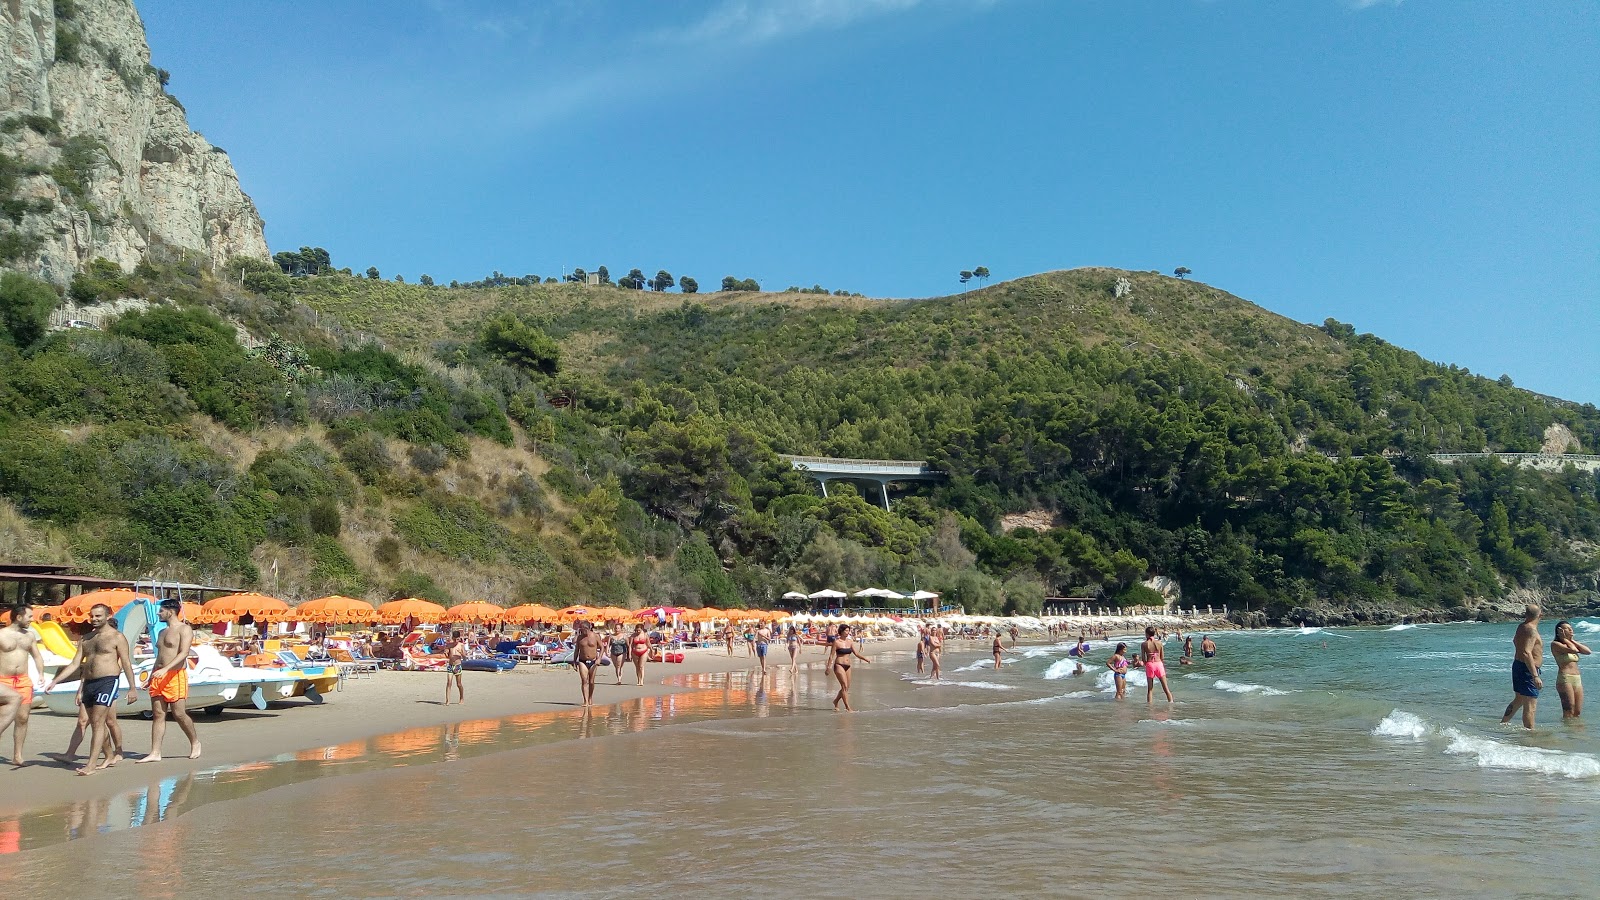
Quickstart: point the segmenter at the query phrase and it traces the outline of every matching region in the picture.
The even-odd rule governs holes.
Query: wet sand
[[[169,720],[159,763],[135,764],[149,749],[150,723],[138,717],[119,718],[129,756],[116,766],[84,778],[72,774],[82,761],[67,763],[43,756],[66,749],[76,719],[35,709],[31,719],[25,768],[0,767],[0,814],[21,813],[38,807],[99,797],[147,784],[150,780],[235,763],[248,763],[287,753],[344,744],[408,729],[528,713],[575,709],[579,706],[578,679],[571,666],[522,665],[506,674],[465,672],[466,704],[443,705],[445,677],[442,673],[382,672],[373,677],[352,679],[318,706],[303,698],[270,704],[268,710],[228,709],[220,718],[194,717],[204,752],[201,760],[187,760],[188,744],[182,732]],[[757,661],[738,644],[731,658],[722,649],[689,651],[683,664],[648,664],[643,688],[635,684],[632,665],[624,666],[622,686],[615,684],[615,670],[608,667],[598,676],[594,702],[598,706],[691,690],[664,683],[673,676],[750,671]],[[912,639],[876,640],[867,645],[868,652],[914,648]],[[819,663],[824,655],[819,647],[805,646],[800,663]],[[775,643],[768,667],[788,664],[787,650]],[[0,747],[9,756],[12,738],[9,731],[0,738]]]

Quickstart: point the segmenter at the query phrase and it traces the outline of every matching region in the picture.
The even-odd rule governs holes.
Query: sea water
[[[1115,701],[1101,641],[1078,676],[1063,644],[1025,644],[996,671],[983,644],[950,651],[944,683],[916,675],[910,655],[882,653],[855,669],[854,715],[830,711],[831,683],[819,668],[681,678],[697,692],[601,708],[444,726],[155,783],[145,792],[33,814],[10,824],[17,853],[0,856],[0,887],[7,896],[113,896],[292,890],[297,896],[500,895],[626,896],[640,891],[745,896],[1067,895],[1113,893],[1274,896],[1596,896],[1592,851],[1600,842],[1600,739],[1583,725],[1562,724],[1550,662],[1535,732],[1498,724],[1509,690],[1510,624],[1358,629],[1293,629],[1218,633],[1219,657],[1182,667],[1178,643],[1167,644],[1175,703],[1146,703],[1142,672],[1130,673],[1127,700]],[[1580,640],[1600,625],[1578,621]]]

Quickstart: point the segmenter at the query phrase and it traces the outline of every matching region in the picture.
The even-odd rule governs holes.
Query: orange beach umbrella
[[[557,611],[540,604],[524,604],[505,610],[503,616],[503,621],[522,623],[537,621],[551,621],[557,618]]]
[[[497,623],[503,620],[506,611],[503,607],[483,601],[474,601],[452,607],[444,613],[442,621],[449,623],[469,623],[480,624]]]
[[[204,604],[201,614],[204,620],[212,622],[236,621],[247,615],[261,622],[286,621],[292,617],[292,611],[288,603],[280,599],[252,592],[229,595],[212,599]]]
[[[441,606],[433,602],[416,598],[408,598],[384,603],[377,610],[383,622],[390,624],[401,624],[408,618],[414,618],[421,622],[431,623],[439,621],[447,611]]]
[[[362,600],[338,595],[331,595],[302,603],[294,609],[294,614],[302,621],[329,624],[371,623],[378,620],[377,611],[368,603]]]
[[[91,591],[69,598],[62,606],[56,618],[60,621],[79,624],[88,622],[91,608],[99,604],[105,604],[115,613],[134,600],[147,600],[156,603],[156,598],[150,595],[128,589],[108,589]]]
[[[558,620],[565,622],[571,622],[590,619],[594,614],[594,610],[588,606],[577,605],[567,607],[557,611],[556,616]]]

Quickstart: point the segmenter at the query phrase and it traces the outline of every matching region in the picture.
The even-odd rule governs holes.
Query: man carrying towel
[[[1542,613],[1540,607],[1534,604],[1528,604],[1525,609],[1525,618],[1514,634],[1514,657],[1512,663],[1512,683],[1514,696],[1504,713],[1501,724],[1509,723],[1516,711],[1521,708],[1524,728],[1532,730],[1534,726],[1537,698],[1543,686],[1539,673],[1542,663],[1543,644],[1537,628]]]
[[[192,626],[181,618],[181,601],[170,599],[162,602],[158,614],[166,626],[156,642],[154,666],[149,676],[147,687],[152,707],[152,749],[139,763],[160,762],[167,715],[171,714],[190,743],[189,759],[198,759],[201,754],[201,745],[192,719],[187,712],[185,702],[188,694],[187,665],[193,634]]]

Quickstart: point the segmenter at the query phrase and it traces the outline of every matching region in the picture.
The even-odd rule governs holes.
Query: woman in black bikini
[[[849,703],[848,694],[850,683],[850,670],[852,666],[852,656],[870,664],[871,660],[861,654],[853,639],[849,625],[841,625],[833,642],[833,672],[839,683],[840,688],[832,704],[836,712],[842,701],[845,711],[853,711]]]

